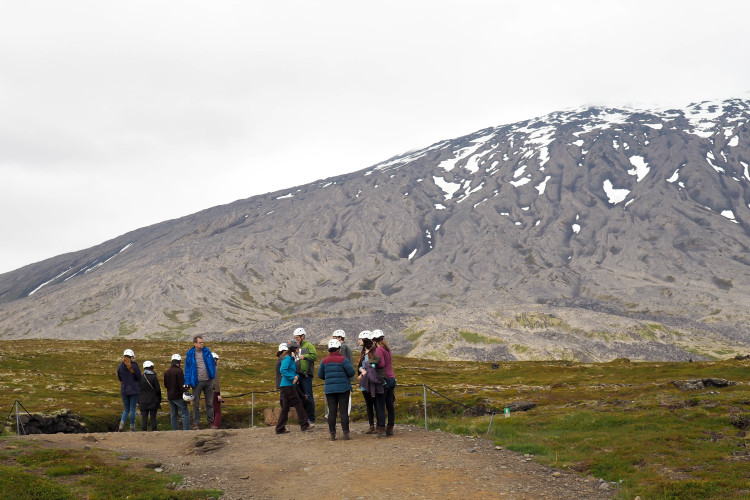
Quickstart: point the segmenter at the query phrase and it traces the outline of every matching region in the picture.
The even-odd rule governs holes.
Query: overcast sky
[[[750,42],[747,37],[750,3],[745,0],[683,1],[488,1],[484,0],[312,1],[160,1],[0,0],[0,273],[67,252],[84,249],[135,229],[240,199],[362,169],[403,152],[482,129],[589,104],[671,107],[709,99],[750,98]]]

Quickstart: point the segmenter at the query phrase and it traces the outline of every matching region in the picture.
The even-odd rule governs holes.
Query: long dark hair
[[[363,338],[363,347],[361,351],[358,366],[361,366],[363,362],[366,352],[370,350],[374,347],[371,339]]]

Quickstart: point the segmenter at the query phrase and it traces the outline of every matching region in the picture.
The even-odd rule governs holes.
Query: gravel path
[[[380,439],[364,433],[366,426],[361,423],[352,423],[351,441],[330,441],[326,424],[319,424],[312,432],[302,433],[297,426],[290,426],[291,433],[277,436],[272,428],[260,427],[249,429],[219,430],[37,435],[27,437],[45,446],[71,448],[91,447],[118,451],[122,458],[138,458],[157,463],[162,471],[181,474],[185,479],[176,488],[214,488],[224,490],[224,500],[302,498],[371,499],[413,498],[418,499],[472,498],[533,499],[610,499],[616,494],[613,486],[595,479],[555,470],[533,462],[531,457],[496,448],[490,441],[397,425],[394,436]]]

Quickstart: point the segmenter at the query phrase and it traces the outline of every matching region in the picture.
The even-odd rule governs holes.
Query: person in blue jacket
[[[318,370],[318,378],[324,380],[324,393],[329,407],[328,416],[328,423],[331,442],[336,440],[336,424],[337,412],[340,413],[344,440],[350,440],[348,406],[351,390],[351,384],[350,379],[355,375],[355,370],[352,364],[345,356],[340,353],[341,342],[337,339],[331,339],[328,343],[329,354],[321,363]]]
[[[193,339],[194,346],[187,351],[185,359],[185,386],[193,388],[194,397],[193,402],[193,430],[200,429],[200,398],[202,393],[205,401],[207,420],[209,427],[216,428],[213,424],[214,417],[213,400],[213,386],[216,369],[214,358],[209,348],[205,347],[202,336],[196,335]]]
[[[290,432],[286,425],[290,408],[293,406],[296,410],[301,430],[304,432],[311,430],[314,426],[309,423],[303,404],[299,397],[297,385],[299,378],[296,365],[295,354],[299,347],[298,341],[291,341],[287,343],[287,349],[282,355],[282,360],[280,364],[279,370],[281,378],[279,385],[281,396],[281,410],[275,431],[277,435],[281,434],[285,434]]]

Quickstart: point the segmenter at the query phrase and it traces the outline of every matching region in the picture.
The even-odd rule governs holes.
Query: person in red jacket
[[[214,418],[212,426],[214,428],[219,428],[221,424],[221,405],[224,401],[222,396],[220,395],[219,374],[218,370],[219,356],[216,352],[211,352],[215,362],[215,372],[213,382],[213,396]]]

